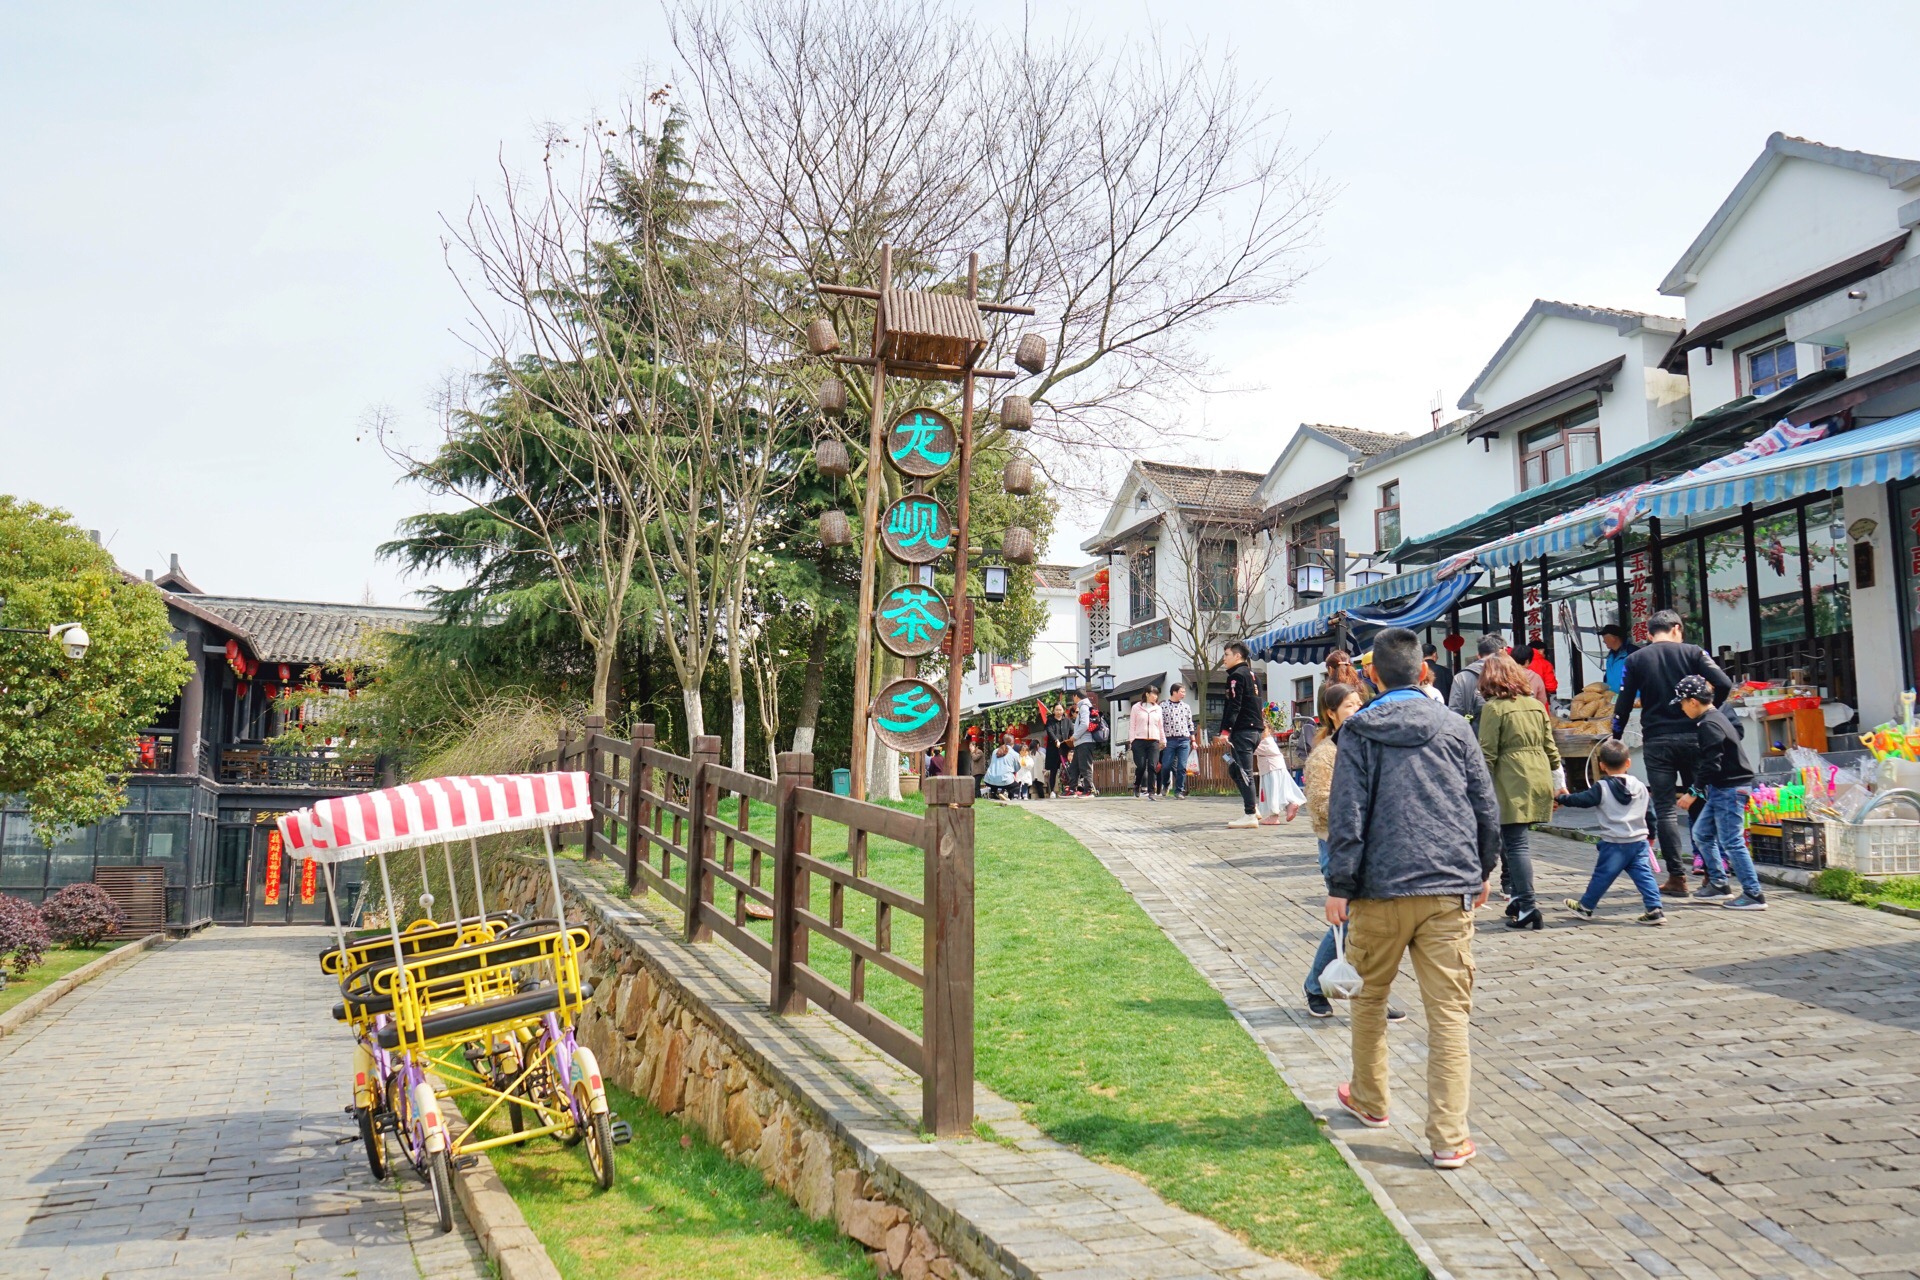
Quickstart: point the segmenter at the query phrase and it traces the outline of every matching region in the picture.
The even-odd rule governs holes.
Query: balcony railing
[[[381,785],[377,757],[323,748],[309,751],[279,749],[263,744],[225,744],[215,750],[215,777],[220,783],[269,787],[310,787],[337,790],[375,789]]]

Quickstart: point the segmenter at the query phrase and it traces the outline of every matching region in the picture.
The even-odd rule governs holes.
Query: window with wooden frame
[[[1822,368],[1836,370],[1845,371],[1848,366],[1848,353],[1845,345],[1822,345]]]
[[[1796,345],[1777,334],[1759,343],[1742,350],[1736,367],[1745,386],[1735,388],[1742,393],[1757,396],[1770,395],[1791,385],[1798,380]]]
[[[1202,610],[1231,611],[1238,609],[1238,545],[1236,539],[1206,539],[1201,542],[1199,550],[1199,603]]]
[[[1521,489],[1528,489],[1540,486],[1597,465],[1601,460],[1598,423],[1598,406],[1590,404],[1528,429],[1520,434]]]
[[[1139,624],[1152,619],[1157,614],[1156,581],[1156,563],[1157,547],[1147,546],[1133,551],[1128,557],[1128,595],[1130,624]]]
[[[1315,714],[1315,698],[1314,677],[1296,677],[1292,682],[1293,694],[1291,701],[1291,710],[1293,718],[1297,722],[1313,718]]]
[[[1400,484],[1396,479],[1379,486],[1379,504],[1374,514],[1377,553],[1390,552],[1401,540]]]

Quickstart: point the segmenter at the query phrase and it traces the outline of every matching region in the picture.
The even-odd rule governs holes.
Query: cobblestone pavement
[[[1623,877],[1593,922],[1578,922],[1556,904],[1585,887],[1592,846],[1536,833],[1533,846],[1550,928],[1537,934],[1501,928],[1497,907],[1483,912],[1478,936],[1472,1120],[1481,1157],[1461,1173],[1436,1174],[1423,1161],[1424,1023],[1410,970],[1402,970],[1394,998],[1414,1016],[1392,1030],[1393,1127],[1370,1132],[1336,1108],[1332,1095],[1350,1060],[1346,1018],[1307,1018],[1300,984],[1320,935],[1323,894],[1309,825],[1225,831],[1237,804],[1207,799],[1151,803],[1117,799],[1035,804],[1100,856],[1244,1018],[1301,1099],[1325,1118],[1452,1274],[1465,1280],[1603,1276],[1769,1277],[1920,1276],[1920,923],[1777,889],[1766,913],[1731,913],[1702,903],[1671,906],[1666,929],[1636,926],[1637,901]]]
[[[351,1048],[345,1031],[327,1015],[335,993],[314,962],[326,932],[296,927],[213,930],[163,948],[77,990],[0,1045],[0,1275],[27,1280],[175,1277],[355,1277],[359,1280],[478,1278],[491,1274],[464,1221],[443,1237],[433,1223],[430,1194],[409,1169],[384,1186],[373,1181],[359,1144],[335,1145],[354,1128],[345,1114]]]

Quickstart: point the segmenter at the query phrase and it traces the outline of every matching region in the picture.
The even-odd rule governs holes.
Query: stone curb
[[[165,940],[165,934],[156,932],[105,954],[61,979],[0,1016],[0,1039],[12,1033],[33,1017],[54,1004],[80,986],[136,958]]]
[[[464,1158],[475,1161],[470,1167],[454,1169],[454,1190],[463,1212],[486,1256],[497,1269],[502,1280],[562,1280],[562,1276],[527,1223],[516,1201],[506,1190],[485,1151]],[[456,1142],[468,1126],[458,1107],[451,1104],[442,1113],[451,1136]]]

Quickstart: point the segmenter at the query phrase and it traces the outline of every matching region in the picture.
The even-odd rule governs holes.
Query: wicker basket
[[[823,317],[812,320],[806,327],[805,336],[810,353],[816,356],[829,355],[839,350],[840,343],[831,321]]]
[[[1851,868],[1863,876],[1920,876],[1920,822],[1904,820],[1870,821],[1864,824],[1849,824],[1830,819],[1824,822],[1827,865]]]

